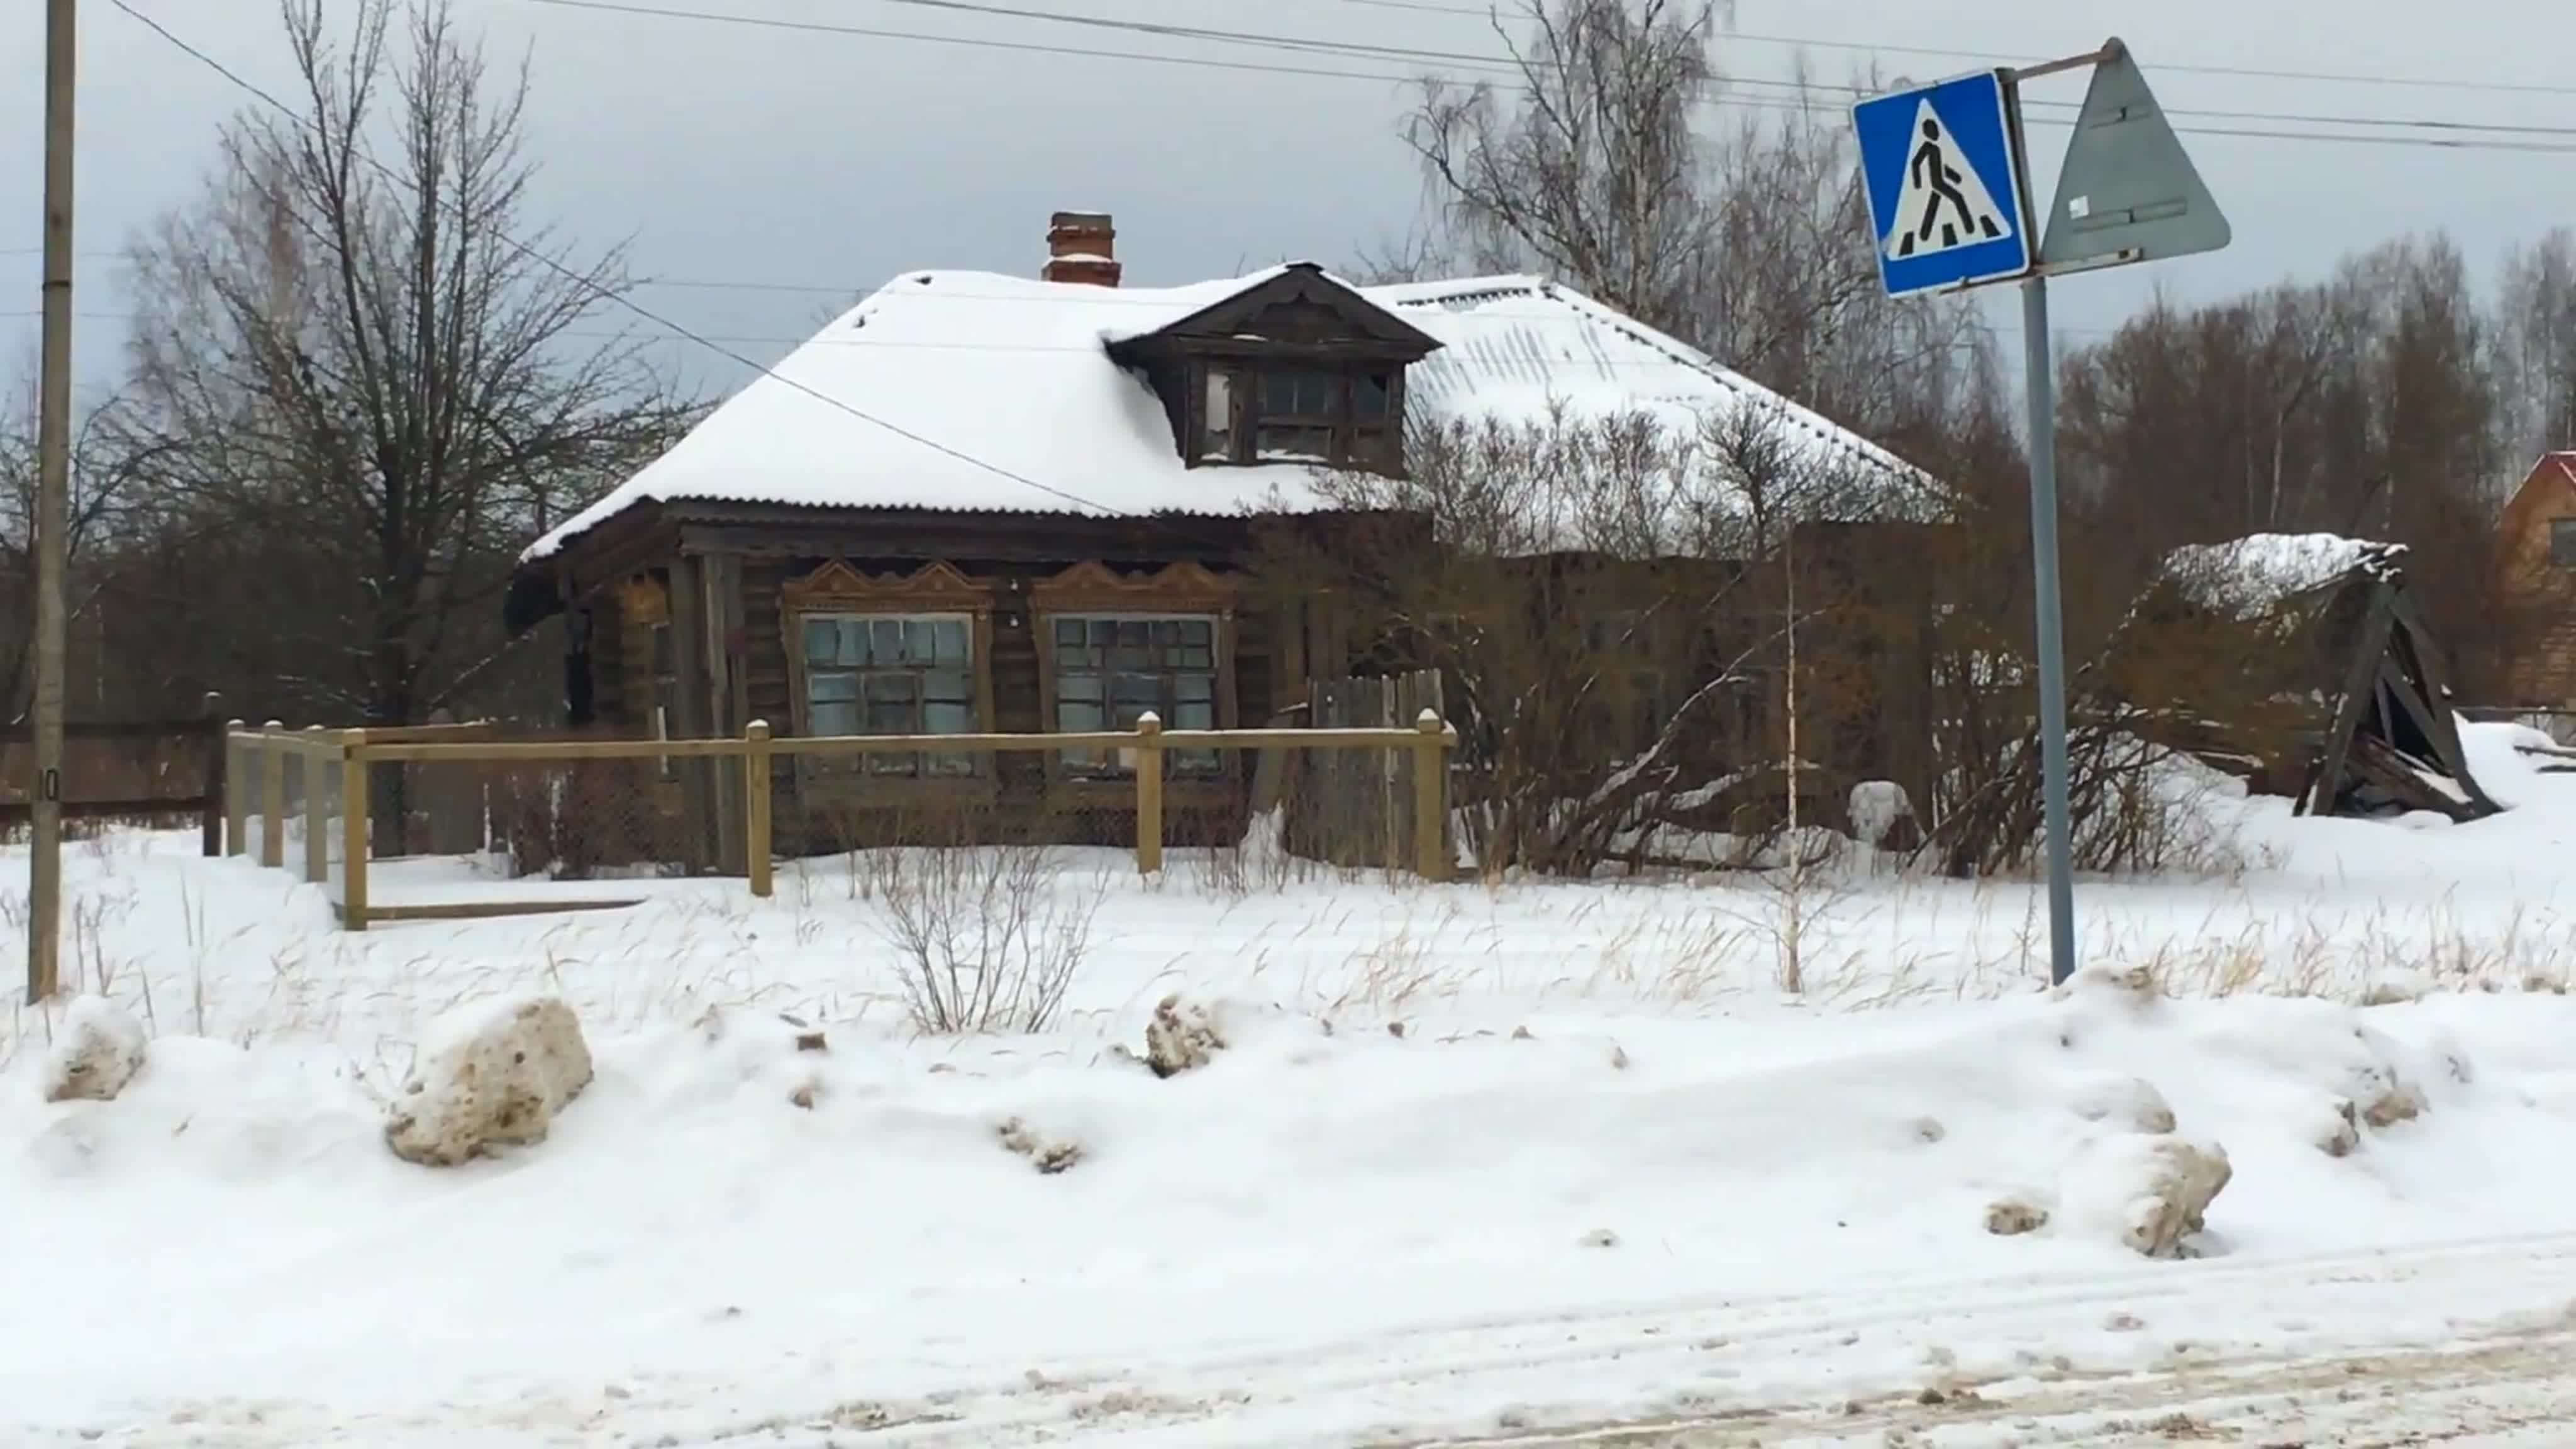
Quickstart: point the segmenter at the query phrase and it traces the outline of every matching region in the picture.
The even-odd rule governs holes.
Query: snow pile
[[[2326,586],[2358,570],[2391,571],[2398,568],[2404,546],[2318,533],[2292,535],[2265,533],[2217,544],[2189,546],[2175,550],[2163,561],[2162,574],[2199,607],[2241,619],[2255,619],[2271,613],[2290,598]]]
[[[436,1023],[419,1048],[417,1061],[388,1115],[384,1137],[396,1156],[423,1165],[454,1166],[499,1147],[532,1145],[546,1140],[556,1115],[591,1082],[595,1069],[574,1013],[557,997],[504,997],[458,1007]]]
[[[93,995],[81,995],[64,1006],[54,1029],[54,1040],[44,1059],[42,1090],[46,1100],[57,1102],[73,1099],[114,1100],[142,1068],[147,1056],[146,1034],[141,1023],[120,1005]]]
[[[1165,1362],[1212,1335],[1251,1335],[1277,1351],[1442,1322],[1705,1299],[2142,1270],[2141,1253],[2263,1260],[2442,1237],[2576,1229],[2576,1097],[2545,1079],[2576,1006],[2556,995],[2359,1010],[2306,1000],[2163,1000],[2144,971],[2045,997],[1848,1017],[1764,1011],[1730,1021],[1540,1013],[1499,1029],[1423,1013],[1393,1027],[1260,1010],[1174,1004],[1171,1014],[1226,1024],[1225,1050],[1168,1079],[1074,1036],[1053,1041],[913,1042],[842,1021],[823,1028],[749,1009],[603,1042],[578,1127],[496,1163],[431,1179],[372,1149],[355,1086],[287,1066],[288,1052],[165,1038],[153,1071],[117,1102],[42,1104],[32,1092],[0,1099],[0,1198],[65,1230],[21,1270],[23,1303],[71,1304],[67,1314],[0,1307],[0,1341],[41,1388],[9,1411],[56,1426],[137,1397],[330,1398],[337,1413],[489,1397],[476,1375],[629,1381],[690,1372],[712,1380],[673,1394],[667,1433],[715,1433],[726,1403],[800,1356],[856,1354],[875,1394],[936,1396],[1042,1364]],[[554,1110],[583,1071],[558,1003],[501,997],[449,1019],[405,1102],[448,1103],[449,1122],[492,1125],[495,1086],[529,1115]],[[2356,1141],[2336,1157],[2316,1137],[2349,1103]],[[1100,1029],[1132,1041],[1155,1013],[1143,1007]],[[398,1372],[379,1347],[395,1321],[407,1346]],[[222,1272],[171,1273],[179,1251]],[[2403,1085],[2413,1115],[2375,1106]],[[114,1325],[119,1354],[84,1352]]]

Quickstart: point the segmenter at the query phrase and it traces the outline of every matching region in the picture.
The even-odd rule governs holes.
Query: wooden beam
[[[2379,659],[2384,652],[2390,618],[2387,587],[2381,584],[2374,591],[2353,646],[2335,713],[2322,742],[2322,750],[2314,780],[2297,805],[2296,814],[2330,814],[2343,787],[2352,740],[2360,722],[2362,711],[2372,703]]]

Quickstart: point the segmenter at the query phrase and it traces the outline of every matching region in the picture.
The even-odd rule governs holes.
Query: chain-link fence
[[[854,870],[872,852],[1029,844],[1120,853],[1149,875],[1176,854],[1202,869],[1250,875],[1242,857],[1293,853],[1334,864],[1448,874],[1447,775],[1455,734],[1427,711],[1412,728],[1166,731],[1149,715],[1132,732],[773,739],[764,724],[728,739],[499,738],[488,725],[340,731],[236,730],[229,736],[234,851],[329,884],[345,923],[552,909],[561,902],[515,889],[479,901],[459,883],[629,880],[698,875],[740,876],[765,897],[779,858],[848,857]],[[437,901],[401,899],[409,888],[435,884]]]

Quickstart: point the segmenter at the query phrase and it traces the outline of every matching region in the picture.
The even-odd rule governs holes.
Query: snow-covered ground
[[[2222,793],[2194,802],[2189,874],[2082,886],[2088,979],[2049,994],[2040,898],[2027,884],[1903,881],[1854,861],[1789,894],[1775,884],[1446,886],[1305,877],[1181,856],[1150,886],[1115,856],[1065,855],[1041,884],[1041,951],[1085,947],[1059,1024],[1038,1034],[927,1037],[908,1027],[891,915],[862,863],[810,862],[757,905],[736,881],[618,883],[632,910],[336,933],[319,890],[167,837],[119,835],[74,851],[67,973],[151,1029],[150,1061],[116,1101],[45,1104],[38,1085],[63,1012],[0,1017],[0,1442],[235,1446],[1016,1444],[2110,1444],[2198,1436],[2340,1444],[2348,1431],[2503,1445],[2576,1443],[2576,1013],[2576,775],[2539,775],[2508,727],[2469,727],[2481,782],[2516,810],[2484,823],[2307,821]],[[464,1002],[524,991],[560,995],[588,1032],[598,1075],[540,1146],[453,1170],[397,1162],[384,1145],[385,1108],[431,1021]],[[2234,1171],[2183,1262],[2145,1259],[2125,1243],[2166,1116],[2176,1139],[2222,1146]],[[1129,1055],[1169,992],[1214,1004],[1231,1046],[1203,1069],[1158,1079]],[[455,891],[461,864],[387,870],[380,899]],[[1044,1175],[999,1140],[1014,1119],[1025,1145],[1079,1148],[1071,1169]],[[2045,1212],[2037,1232],[1989,1233],[1999,1203]]]

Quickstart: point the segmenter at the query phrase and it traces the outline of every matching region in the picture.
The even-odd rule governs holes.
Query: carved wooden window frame
[[[994,717],[995,693],[992,670],[994,591],[990,582],[968,576],[943,560],[932,560],[909,574],[872,575],[842,559],[833,559],[781,586],[781,641],[789,668],[792,735],[813,737],[804,626],[809,618],[965,619],[969,626],[969,670],[973,683],[976,733],[990,733]],[[857,767],[860,757],[796,756],[799,787],[876,794],[922,791],[990,793],[996,786],[990,757],[976,753],[972,770],[965,773],[879,773]]]
[[[1190,561],[1175,562],[1145,574],[1122,574],[1097,560],[1086,560],[1029,586],[1030,624],[1037,655],[1042,729],[1059,733],[1055,623],[1060,618],[1156,619],[1207,618],[1214,623],[1212,646],[1216,677],[1215,717],[1217,729],[1236,729],[1239,709],[1237,666],[1239,582]],[[1071,767],[1060,752],[1048,753],[1050,785],[1077,791],[1097,790],[1133,793],[1132,760],[1125,773],[1099,773]],[[1233,751],[1219,751],[1214,769],[1206,773],[1172,773],[1171,785],[1178,790],[1225,785],[1240,767]]]

